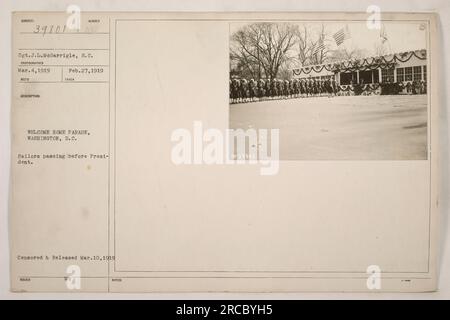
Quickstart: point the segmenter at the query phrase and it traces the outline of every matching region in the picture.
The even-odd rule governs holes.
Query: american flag
[[[350,33],[347,25],[346,27],[341,29],[334,34],[333,37],[334,38],[337,45],[338,46],[342,44],[345,40],[351,38]]]
[[[320,51],[325,49],[325,46],[323,40],[324,39],[320,39],[318,43],[316,45],[313,50],[313,55],[314,55],[320,52]]]

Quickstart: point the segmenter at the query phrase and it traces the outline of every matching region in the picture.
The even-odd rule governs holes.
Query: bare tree
[[[329,52],[328,57],[328,62],[338,62],[348,60],[361,59],[366,57],[370,55],[369,54],[366,50],[355,48],[350,49],[344,48],[342,49],[334,50]]]
[[[297,45],[298,55],[297,59],[301,66],[309,65],[308,64],[308,60],[310,59],[311,53],[311,47],[309,43],[310,39],[309,40],[310,32],[310,31],[306,24],[301,25],[303,26],[298,26],[295,30],[296,41]]]
[[[235,61],[245,69],[252,74],[254,78],[261,79],[263,72],[265,77],[276,78],[281,66],[292,58],[291,51],[295,43],[295,27],[288,23],[255,23],[244,27],[234,33],[231,38],[231,43],[230,58]]]

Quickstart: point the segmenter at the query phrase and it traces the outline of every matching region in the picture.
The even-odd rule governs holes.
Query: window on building
[[[359,74],[359,79],[360,83],[368,84],[369,83],[373,83],[374,81],[372,70],[367,70],[369,71],[360,71]]]
[[[397,70],[396,68],[397,76],[397,82],[401,82],[405,81],[404,72],[404,68],[398,68]]]
[[[411,81],[413,80],[412,67],[406,67],[405,70],[405,81]]]
[[[351,72],[346,73],[342,72],[344,73],[340,73],[340,84],[343,85],[347,85],[351,84],[352,80],[354,82],[354,80],[356,77],[356,73],[349,73]]]
[[[382,69],[382,82],[394,82],[394,69]]]
[[[372,69],[372,77],[374,81],[374,83],[378,83],[380,82],[379,75],[379,71],[378,69],[374,69],[373,71]]]
[[[413,69],[413,80],[415,80],[420,81],[422,78],[422,70],[421,66],[415,66]]]
[[[423,78],[426,82],[427,80],[427,66],[423,66]]]

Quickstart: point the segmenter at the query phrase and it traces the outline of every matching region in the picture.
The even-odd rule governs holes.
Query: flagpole
[[[383,46],[385,42],[387,42],[389,51],[389,54],[392,54],[392,49],[390,41],[388,37],[387,36],[386,28],[384,24],[382,24],[380,31],[380,36],[382,40],[381,39],[382,43]]]
[[[388,42],[389,50],[389,54],[392,54],[392,50],[391,45],[389,39],[386,41]]]

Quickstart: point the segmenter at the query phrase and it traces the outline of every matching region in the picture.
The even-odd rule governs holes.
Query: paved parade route
[[[280,160],[376,160],[427,159],[427,95],[400,95],[398,96],[355,96],[302,98],[282,100],[274,100],[230,105],[230,128],[237,129],[280,128]]]

